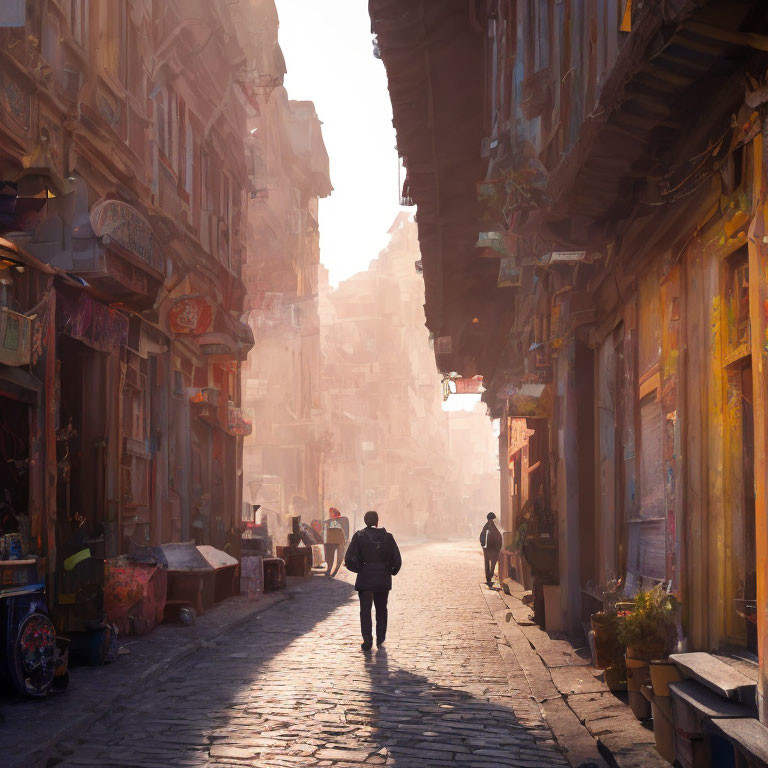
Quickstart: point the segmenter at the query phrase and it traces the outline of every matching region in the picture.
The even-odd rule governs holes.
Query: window
[[[118,0],[117,7],[117,32],[116,39],[119,44],[117,54],[117,69],[116,73],[118,78],[123,85],[127,87],[128,73],[129,39],[128,40],[129,28],[129,22],[127,15],[126,0]]]
[[[531,72],[537,72],[549,67],[549,0],[528,0],[528,30],[529,45],[528,49],[532,67]]]
[[[162,87],[155,97],[157,137],[160,154],[166,158],[175,174],[180,173],[179,165],[179,101],[174,93]]]
[[[89,24],[88,25],[89,9],[89,0],[70,0],[70,28],[73,39],[83,48],[87,48]]]
[[[749,310],[749,278],[748,255],[746,247],[737,251],[728,258],[727,263],[726,301],[728,342],[731,348],[736,348],[748,342],[750,325]]]
[[[220,210],[222,178],[221,171],[222,164],[220,160],[213,150],[208,150],[203,156],[203,168],[202,189],[205,196],[204,203],[204,210],[209,212],[218,214]]]
[[[188,112],[186,118],[184,144],[184,156],[183,179],[184,188],[191,200],[193,190],[194,172],[194,138]]]
[[[157,94],[155,98],[155,108],[156,112],[155,116],[156,122],[158,147],[160,152],[167,157],[168,153],[167,117],[168,109],[168,101],[166,89],[162,88]]]
[[[173,171],[178,174],[179,170],[179,101],[175,93],[169,92],[168,100],[167,125],[168,149],[166,154],[171,164]]]
[[[220,254],[227,266],[231,268],[232,214],[232,187],[229,175],[223,174],[221,179],[220,194],[220,206],[219,208],[221,219],[224,225],[226,235],[224,252]]]

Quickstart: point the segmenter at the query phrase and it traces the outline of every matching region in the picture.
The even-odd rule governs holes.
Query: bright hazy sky
[[[398,162],[384,63],[374,57],[366,0],[276,0],[280,21],[279,41],[287,63],[286,87],[290,99],[313,101],[323,126],[323,133],[330,159],[330,170],[334,191],[330,197],[320,202],[320,236],[321,260],[329,270],[332,285],[364,269],[387,242],[387,231],[399,211]]]
[[[280,22],[279,39],[287,64],[285,83],[290,99],[313,101],[323,126],[324,140],[329,153],[331,178],[335,190],[330,197],[320,201],[320,245],[322,262],[329,269],[331,285],[335,285],[354,274],[365,269],[387,243],[387,232],[399,211],[398,164],[395,133],[384,65],[374,55],[366,0],[276,0]],[[453,395],[442,405],[445,410],[473,410],[481,397],[472,395]]]

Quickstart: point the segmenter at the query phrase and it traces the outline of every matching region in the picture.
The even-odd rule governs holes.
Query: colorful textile
[[[128,343],[128,320],[125,315],[98,302],[83,293],[75,294],[61,292],[58,297],[57,308],[57,329],[99,351],[110,351]]]

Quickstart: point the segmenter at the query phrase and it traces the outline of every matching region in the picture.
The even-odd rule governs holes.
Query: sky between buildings
[[[400,184],[405,174],[399,177],[395,135],[384,64],[374,57],[367,2],[363,0],[276,0],[280,23],[279,39],[287,64],[286,86],[290,99],[313,101],[323,126],[323,133],[330,160],[330,170],[334,191],[330,197],[320,201],[320,240],[321,260],[328,269],[331,284],[336,285],[356,273],[365,270],[388,241],[387,232],[399,211]],[[445,410],[473,410],[480,396],[450,396],[443,406]]]
[[[366,0],[276,0],[280,23],[279,39],[287,64],[285,83],[290,99],[313,101],[323,126],[323,135],[329,153],[333,195],[320,202],[320,245],[322,262],[329,269],[330,283],[334,285],[367,267],[387,242],[387,232],[399,211],[398,160],[385,70],[381,61],[374,58],[367,4]]]

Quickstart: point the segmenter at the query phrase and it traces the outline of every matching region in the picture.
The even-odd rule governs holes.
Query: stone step
[[[703,732],[704,722],[712,718],[743,718],[751,716],[752,710],[744,705],[724,698],[693,679],[688,679],[683,681],[675,682],[669,684],[672,700],[676,726],[689,733],[698,734]]]
[[[723,698],[742,703],[750,707],[755,707],[756,701],[756,684],[737,670],[708,653],[700,652],[673,654],[668,658],[680,669],[684,676],[693,678]]]
[[[729,740],[743,757],[751,768],[768,768],[768,728],[756,719],[752,718],[730,719],[716,719],[711,720],[711,725],[715,732]]]

